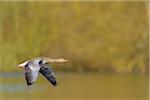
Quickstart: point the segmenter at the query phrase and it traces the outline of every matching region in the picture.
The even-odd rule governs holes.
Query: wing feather
[[[39,71],[32,71],[29,67],[25,67],[25,75],[26,81],[28,86],[31,85],[37,80],[38,74]]]
[[[46,79],[54,86],[56,86],[57,85],[56,78],[53,71],[52,70],[48,64],[44,65],[41,67],[39,72],[44,76],[45,76]]]

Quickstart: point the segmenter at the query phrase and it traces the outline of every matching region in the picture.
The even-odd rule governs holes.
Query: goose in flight
[[[25,72],[25,78],[28,86],[32,85],[37,79],[39,73],[40,73],[44,76],[45,76],[46,79],[54,86],[56,86],[57,85],[56,78],[54,74],[54,73],[49,65],[49,63],[55,63],[53,62],[60,63],[67,62],[67,60],[63,58],[54,59],[46,57],[39,57],[29,60],[25,61],[25,62],[18,65],[18,67],[24,68]]]

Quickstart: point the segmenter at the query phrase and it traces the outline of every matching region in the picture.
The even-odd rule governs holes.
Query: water
[[[86,73],[82,74],[78,73],[56,73],[58,84],[56,87],[53,87],[41,74],[38,78],[37,82],[33,85],[29,87],[27,86],[25,81],[24,74],[22,73],[0,73],[0,100],[148,100],[148,76],[142,75],[130,75],[104,74]]]

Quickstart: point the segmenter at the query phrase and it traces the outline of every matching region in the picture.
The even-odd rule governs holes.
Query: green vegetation
[[[124,73],[136,72],[141,73],[148,73],[148,45],[149,47],[148,38],[148,25],[147,2],[0,2],[0,43],[1,47],[0,52],[0,71],[9,71],[16,70],[16,65],[24,60],[39,56],[46,56],[54,58],[59,57],[64,57],[68,59],[69,63],[65,64],[60,67],[60,65],[53,68],[60,70],[85,71],[115,72]]]

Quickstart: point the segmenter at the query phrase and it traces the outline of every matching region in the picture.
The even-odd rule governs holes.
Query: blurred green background
[[[69,60],[69,64],[61,69],[77,71],[88,71],[92,70],[99,71],[127,72],[137,72],[144,73],[148,72],[148,19],[147,6],[146,2],[0,2],[0,43],[1,47],[0,52],[0,71],[16,70],[15,65],[27,59],[39,56],[46,56],[54,58],[57,57],[64,57]]]
[[[129,100],[143,100],[148,99],[148,84],[149,62],[149,45],[148,22],[148,1],[143,1],[113,2],[107,2],[103,1],[99,2],[47,2],[49,1],[41,2],[0,2],[0,68],[2,84],[0,90],[6,90],[6,92],[1,92],[3,99],[10,99],[5,95],[9,95],[16,100],[16,96],[10,92],[19,87],[14,85],[23,80],[24,77],[19,78],[10,80],[9,76],[18,76],[17,72],[22,72],[16,68],[16,65],[26,60],[39,56],[45,56],[55,58],[62,57],[67,58],[69,62],[61,65],[53,64],[53,68],[56,72],[61,84],[65,84],[53,90],[52,97],[48,97],[48,91],[43,92],[47,98],[65,100],[70,97],[70,100],[90,99],[90,100],[99,99],[105,100],[106,97],[112,100],[113,98],[123,98]],[[39,94],[35,94],[30,91],[23,88],[24,93],[28,91],[29,98],[37,100],[35,96],[39,95],[38,99],[44,97]],[[18,95],[18,100],[23,96],[23,94],[14,92]],[[48,81],[42,81],[44,79],[39,79],[44,83]],[[20,85],[24,87],[25,82]],[[46,85],[46,90],[50,85]],[[39,80],[36,84],[40,85]],[[10,85],[5,86],[6,82]],[[64,83],[65,80],[69,83]],[[113,99],[115,100],[120,100],[122,99]],[[22,87],[18,88],[22,90]],[[63,92],[57,92],[61,90]],[[72,90],[72,94],[68,94],[71,92]],[[69,72],[69,74],[64,74]],[[79,88],[72,88],[77,87]]]

